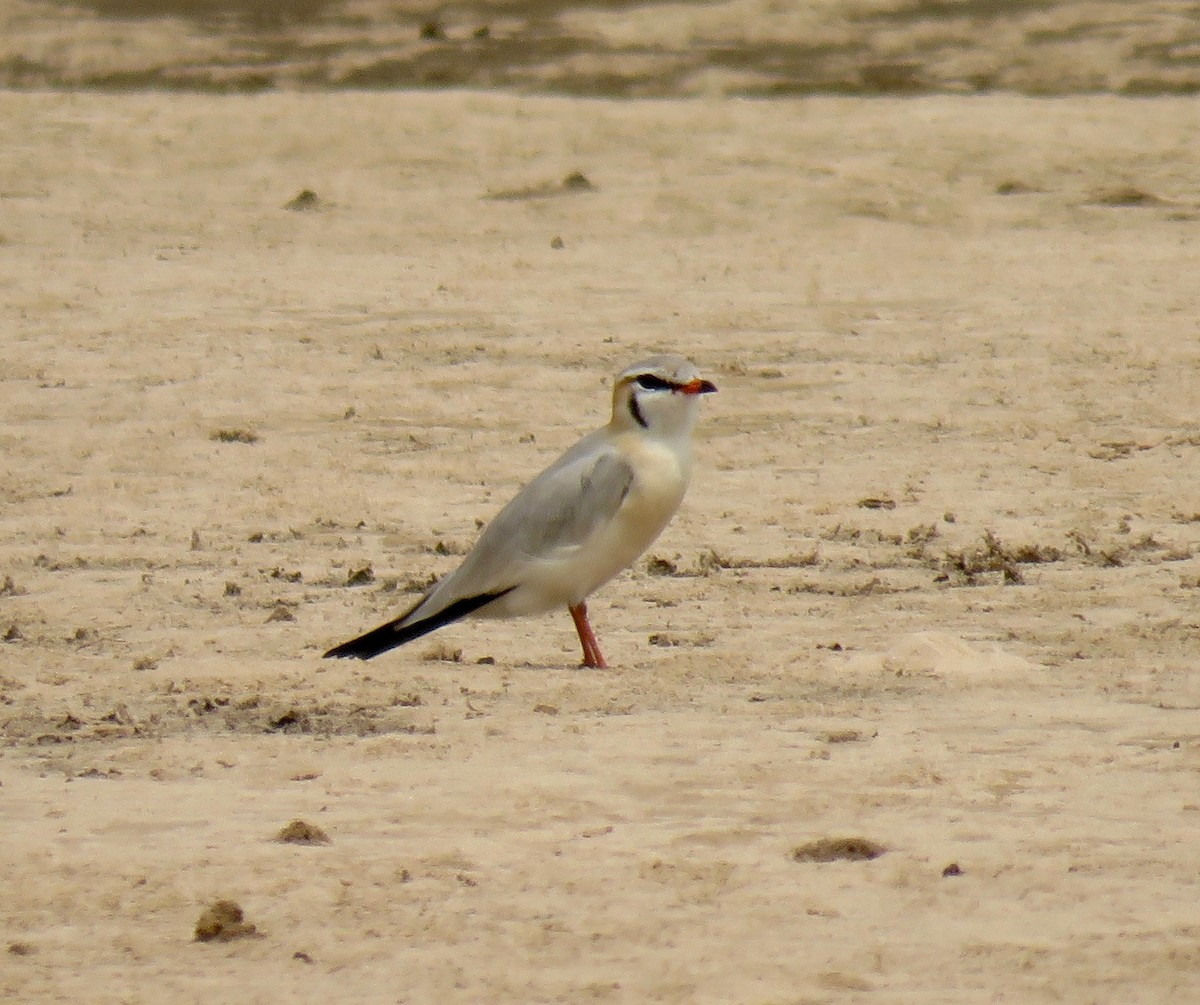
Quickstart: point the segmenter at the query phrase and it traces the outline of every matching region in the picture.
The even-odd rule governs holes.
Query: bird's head
[[[716,392],[717,388],[709,381],[701,378],[695,366],[685,358],[673,355],[659,355],[642,361],[621,372],[616,378],[613,394],[613,426],[624,429],[640,429],[666,437],[689,436],[695,420],[700,395]]]

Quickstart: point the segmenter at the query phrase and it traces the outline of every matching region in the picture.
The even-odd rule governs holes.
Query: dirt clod
[[[1135,186],[1123,186],[1114,189],[1097,192],[1089,201],[1091,205],[1111,207],[1145,207],[1163,205],[1165,200]]]
[[[237,902],[230,900],[218,900],[203,911],[195,926],[194,940],[200,942],[217,941],[221,942],[234,940],[240,938],[260,936],[255,925],[244,920],[243,910]]]
[[[256,444],[259,438],[257,434],[250,430],[237,428],[221,428],[213,431],[210,435],[210,439],[217,442],[225,443]]]
[[[305,188],[283,206],[286,210],[301,212],[310,212],[320,208],[322,202],[319,196],[313,191]]]
[[[793,861],[800,862],[826,863],[837,861],[864,861],[877,858],[887,850],[884,846],[868,839],[857,837],[835,837],[818,839],[795,847],[790,854]]]
[[[372,566],[368,565],[351,571],[347,576],[346,585],[349,586],[366,585],[374,582],[375,576]]]

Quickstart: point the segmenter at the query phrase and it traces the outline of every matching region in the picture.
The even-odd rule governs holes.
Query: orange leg
[[[572,617],[579,636],[583,651],[583,666],[591,668],[608,668],[601,652],[595,635],[589,623],[585,601],[568,607]]]

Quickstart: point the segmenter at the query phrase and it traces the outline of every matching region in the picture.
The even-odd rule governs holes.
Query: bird
[[[607,424],[585,436],[527,484],[483,529],[476,543],[456,569],[436,582],[411,608],[389,622],[326,651],[324,658],[370,659],[462,618],[508,618],[542,614],[565,606],[572,617],[582,647],[584,668],[608,668],[588,616],[586,601],[593,592],[633,564],[661,533],[682,501],[691,474],[693,429],[698,415],[700,397],[718,390],[689,360],[676,354],[653,355],[621,371],[613,381],[611,418]]]

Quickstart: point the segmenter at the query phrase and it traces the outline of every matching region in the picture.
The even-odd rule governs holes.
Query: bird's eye
[[[652,374],[641,374],[636,379],[637,384],[642,388],[646,390],[668,390],[672,389],[672,384],[668,381],[656,376]]]

